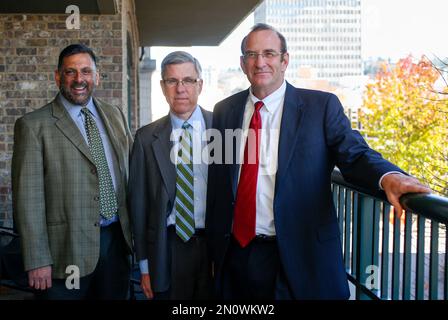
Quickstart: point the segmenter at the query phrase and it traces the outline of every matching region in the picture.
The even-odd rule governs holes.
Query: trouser
[[[256,299],[261,300],[288,299],[292,299],[291,291],[287,283],[286,277],[282,268],[275,236],[256,236],[246,247],[242,248],[234,238],[231,239],[222,270],[222,298],[227,299]]]
[[[79,289],[67,289],[66,284],[66,279],[52,279],[52,288],[36,293],[36,299],[55,300],[74,300],[89,299],[112,300],[122,300],[127,299],[128,295],[130,278],[130,257],[126,248],[126,242],[119,222],[115,222],[110,225],[105,227],[101,227],[100,236],[100,253],[97,265],[93,273],[80,278],[79,285]]]
[[[170,287],[168,291],[155,294],[155,300],[164,300],[168,299],[175,300],[191,300],[193,299],[204,300],[212,298],[212,285],[211,267],[207,251],[207,245],[204,230],[196,230],[196,233],[185,243],[176,233],[174,225],[168,228],[168,237],[171,265]]]

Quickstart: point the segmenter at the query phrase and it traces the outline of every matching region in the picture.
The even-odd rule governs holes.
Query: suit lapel
[[[155,138],[152,144],[153,152],[160,170],[163,181],[170,199],[171,203],[174,203],[175,196],[176,180],[176,169],[173,163],[170,158],[170,152],[173,145],[172,141],[170,139],[172,128],[170,118],[169,116],[164,117],[159,126],[154,132],[153,134]]]
[[[210,129],[212,125],[213,116],[212,112],[207,111],[200,107],[205,123],[206,129]]]
[[[94,163],[93,159],[91,156],[88,146],[85,141],[79,129],[74,122],[60,101],[57,96],[53,101],[52,110],[54,118],[55,117],[58,119],[55,124],[58,128],[79,151],[90,161]]]
[[[126,172],[126,167],[124,161],[124,153],[125,151],[120,144],[120,140],[117,137],[116,130],[122,127],[122,124],[111,111],[112,106],[108,106],[104,103],[94,98],[95,107],[96,106],[99,114],[102,120],[108,134],[109,138],[114,150],[117,161],[118,160],[120,172]]]
[[[246,90],[234,101],[230,107],[230,111],[229,116],[227,122],[229,125],[225,128],[229,128],[234,130],[242,128],[244,113],[247,100],[249,94],[249,90]],[[232,164],[230,164],[230,175],[231,183],[233,194],[233,198],[236,199],[236,194],[238,182],[238,176],[240,165],[239,163],[240,159],[236,157],[240,149],[240,139],[236,139],[236,143],[231,143],[233,150],[233,155]],[[227,142],[223,140],[225,145],[231,142]],[[222,153],[225,154],[225,152]]]
[[[123,190],[127,181],[127,165],[125,162],[125,155],[127,151],[123,147],[118,138],[126,135],[126,132],[124,131],[122,119],[117,117],[112,111],[113,107],[101,101],[94,98],[94,103],[106,129],[110,142],[115,153],[115,157],[118,161],[119,171],[117,174],[122,178],[117,181],[117,194],[122,194]],[[121,129],[119,128],[123,128],[123,132],[123,133],[116,132]]]
[[[296,89],[289,84],[287,86],[282,116],[278,152],[278,167],[276,179],[276,190],[278,184],[286,173],[297,142],[297,138],[299,134],[300,124],[303,117],[302,114],[303,110],[302,109],[303,102],[297,92]]]

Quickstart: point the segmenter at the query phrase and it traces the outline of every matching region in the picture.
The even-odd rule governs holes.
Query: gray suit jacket
[[[149,272],[151,279],[152,289],[157,292],[162,292],[168,290],[170,283],[170,260],[168,252],[167,229],[167,217],[171,213],[175,199],[176,187],[176,169],[170,158],[170,151],[173,145],[170,136],[172,129],[170,117],[168,115],[139,129],[136,134],[131,157],[130,166],[129,191],[129,201],[136,255],[137,260],[149,259]],[[210,128],[212,121],[212,113],[201,108],[205,120],[206,128]]]
[[[25,270],[29,270],[48,265],[53,267],[52,278],[65,278],[67,265],[77,265],[80,270],[80,277],[92,273],[98,261],[100,244],[99,211],[99,183],[94,163],[88,147],[79,130],[61,103],[57,98],[45,106],[18,119],[15,126],[14,143],[14,150],[12,162],[12,178],[14,219],[20,233]],[[132,142],[132,137],[123,114],[119,108],[95,99],[93,100],[104,123],[117,158],[120,175],[117,181],[117,193],[119,209],[119,218],[127,243],[131,249],[131,234],[126,202],[126,188],[129,153]]]

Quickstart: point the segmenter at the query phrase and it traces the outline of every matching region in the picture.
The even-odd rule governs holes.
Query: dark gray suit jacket
[[[149,271],[152,289],[156,292],[162,292],[168,290],[170,283],[170,258],[168,252],[167,229],[167,218],[172,210],[175,198],[176,188],[176,169],[174,164],[170,159],[170,153],[173,143],[170,139],[172,128],[170,116],[168,115],[139,129],[136,134],[130,161],[129,204],[133,230],[134,242],[137,261],[149,259]],[[206,127],[210,129],[212,121],[212,113],[201,108]]]

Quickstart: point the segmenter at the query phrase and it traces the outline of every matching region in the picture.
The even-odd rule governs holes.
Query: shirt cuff
[[[143,274],[147,274],[149,273],[148,260],[149,259],[143,259],[145,260],[140,260],[139,263],[140,273]]]
[[[379,180],[379,188],[380,190],[384,190],[382,186],[382,181],[384,177],[390,174],[396,174],[405,175],[401,172],[397,171],[389,171],[391,172],[386,172],[384,175],[383,174]]]

